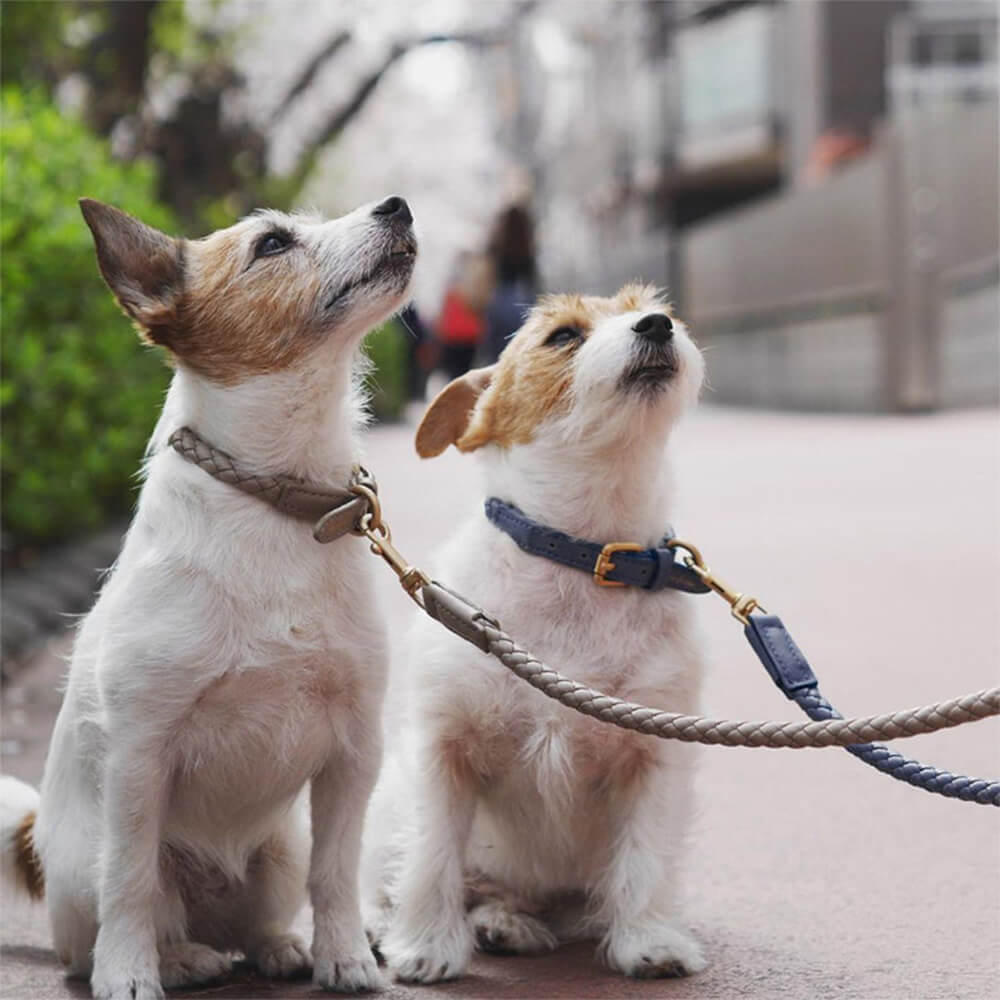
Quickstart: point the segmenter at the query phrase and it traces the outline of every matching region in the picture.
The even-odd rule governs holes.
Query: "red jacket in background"
[[[467,345],[473,346],[480,343],[484,332],[484,320],[468,306],[457,292],[453,290],[446,293],[438,323],[438,337],[443,344]]]

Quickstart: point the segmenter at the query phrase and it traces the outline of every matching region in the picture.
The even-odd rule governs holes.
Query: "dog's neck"
[[[573,448],[537,441],[502,451],[492,446],[485,457],[488,494],[517,505],[529,517],[555,529],[597,542],[624,541],[652,544],[662,537],[671,517],[671,479],[664,437],[657,436],[616,449],[596,451],[593,455],[577,443]]]
[[[360,453],[358,432],[363,423],[363,401],[350,365],[344,363],[322,370],[325,366],[254,377],[234,386],[221,385],[179,366],[174,376],[165,405],[150,444],[151,453],[162,449],[173,431],[183,426],[189,426],[213,446],[231,456],[238,464],[259,474],[282,473],[321,483],[335,483],[345,478]]]

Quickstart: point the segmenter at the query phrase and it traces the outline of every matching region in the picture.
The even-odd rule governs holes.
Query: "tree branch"
[[[298,158],[294,176],[300,185],[305,182],[314,165],[319,152],[359,113],[385,75],[399,59],[415,49],[426,45],[452,42],[478,48],[484,48],[504,43],[516,18],[504,26],[494,31],[428,35],[396,43],[378,66],[362,79],[351,96],[334,111],[324,126],[306,145]],[[534,3],[519,4],[519,16],[533,7]]]
[[[270,116],[270,124],[274,125],[293,103],[312,83],[325,62],[333,56],[348,42],[352,39],[352,33],[348,30],[344,30],[331,37],[327,43],[307,64],[295,82],[282,99]]]

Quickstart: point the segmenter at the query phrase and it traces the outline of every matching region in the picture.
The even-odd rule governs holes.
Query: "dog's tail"
[[[41,899],[44,894],[44,877],[41,863],[34,846],[33,833],[39,798],[37,791],[18,779],[8,776],[0,776],[0,871],[4,883],[35,899]]]

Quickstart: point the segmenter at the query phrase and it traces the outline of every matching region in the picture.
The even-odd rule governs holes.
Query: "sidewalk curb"
[[[20,670],[24,661],[46,641],[72,625],[72,617],[88,609],[100,587],[104,573],[117,557],[128,522],[121,520],[99,533],[83,540],[43,552],[32,565],[4,572],[0,602],[0,675],[4,682],[11,680]]]

